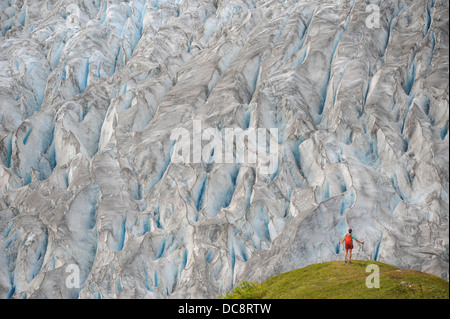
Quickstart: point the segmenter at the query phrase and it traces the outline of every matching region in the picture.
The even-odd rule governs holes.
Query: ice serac
[[[379,21],[372,20],[374,7],[370,1],[145,0],[0,1],[0,298],[216,298],[244,280],[257,281],[310,264],[343,258],[338,242],[350,226],[365,245],[354,250],[355,258],[383,261],[398,267],[425,271],[449,280],[449,84],[449,4],[446,0],[382,1],[378,4]],[[191,164],[172,161],[176,141],[170,138],[174,129],[185,129],[193,140],[197,123],[224,133],[226,129],[242,130],[278,128],[278,159],[274,173],[262,174],[260,162],[238,161],[234,152],[233,163],[196,161],[191,148]],[[79,287],[67,283],[75,265],[79,270]],[[219,155],[211,151],[211,159]]]

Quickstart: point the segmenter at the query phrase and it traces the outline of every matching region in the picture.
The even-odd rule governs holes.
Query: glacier
[[[216,298],[244,280],[261,281],[283,272],[315,263],[343,259],[342,250],[338,243],[350,226],[365,245],[354,250],[355,259],[376,260],[403,268],[421,270],[449,280],[449,3],[445,0],[387,0],[376,3],[368,0],[128,0],[0,0],[0,298]],[[172,157],[176,142],[170,138],[176,128],[195,134],[195,121],[221,132],[226,129],[277,129],[278,159],[275,171],[264,175],[260,163],[175,162]],[[74,265],[79,270],[77,287],[66,284]]]

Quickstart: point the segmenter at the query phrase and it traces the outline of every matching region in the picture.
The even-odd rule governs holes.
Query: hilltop
[[[225,298],[252,298],[275,299],[404,299],[449,299],[449,283],[440,277],[419,271],[400,269],[390,265],[370,260],[366,261],[356,260],[351,264],[340,261],[328,262],[310,265],[306,267],[294,270],[272,277],[260,284],[245,283],[231,291]],[[379,266],[379,288],[367,288],[366,283],[367,277],[375,273],[366,269],[370,264]],[[373,280],[368,280],[373,284]]]

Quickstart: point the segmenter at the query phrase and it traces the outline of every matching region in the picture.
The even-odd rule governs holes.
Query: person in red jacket
[[[352,258],[353,240],[353,239],[359,243],[361,244],[365,244],[364,243],[363,241],[359,241],[352,233],[352,228],[349,228],[348,232],[346,235],[339,243],[340,244],[345,241],[345,251],[344,262],[347,263],[347,256],[349,252],[349,262],[352,263],[351,258]]]

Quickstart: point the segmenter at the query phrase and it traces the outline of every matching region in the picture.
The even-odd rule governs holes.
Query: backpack
[[[345,244],[347,245],[351,245],[352,243],[352,236],[351,234],[347,234],[345,238]]]

